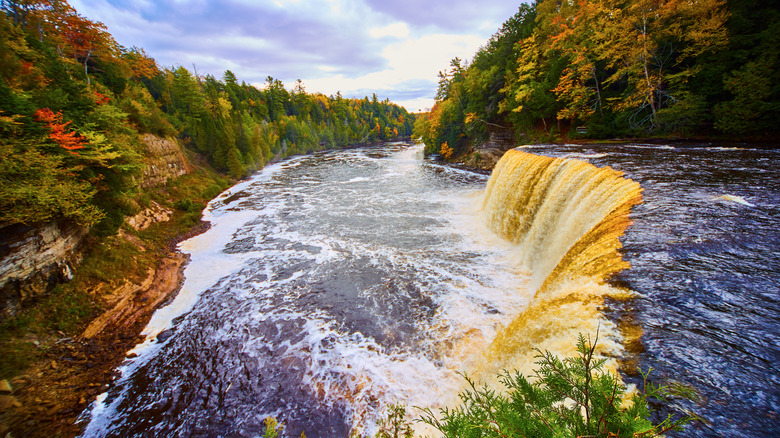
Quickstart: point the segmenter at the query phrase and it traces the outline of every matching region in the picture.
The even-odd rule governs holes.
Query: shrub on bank
[[[448,437],[655,437],[672,430],[680,430],[692,417],[674,418],[670,415],[659,424],[652,424],[648,399],[654,398],[663,401],[669,393],[665,387],[648,384],[645,373],[644,392],[627,392],[626,386],[611,373],[603,370],[605,360],[595,357],[596,342],[591,342],[580,335],[577,345],[578,356],[561,360],[550,352],[539,352],[537,359],[536,379],[532,382],[520,373],[506,373],[500,378],[507,391],[499,392],[487,387],[478,388],[471,379],[467,379],[470,388],[460,395],[462,405],[454,409],[442,409],[440,419],[428,409],[422,419]]]
[[[673,393],[678,396],[678,391],[649,383],[644,373],[644,391],[627,391],[627,387],[611,373],[604,370],[605,359],[596,357],[595,349],[598,338],[592,342],[580,334],[577,344],[578,356],[561,360],[551,353],[538,351],[534,380],[530,381],[519,372],[511,373],[507,372],[500,378],[506,391],[498,391],[485,386],[480,388],[466,376],[469,388],[460,395],[461,405],[453,409],[442,409],[438,416],[429,409],[424,409],[422,418],[415,421],[428,423],[448,438],[526,437],[543,438],[606,437],[647,438],[660,436],[670,431],[679,430],[694,418],[689,416],[674,418],[671,414],[658,424],[653,424],[648,400],[655,399],[663,402]],[[414,438],[411,423],[406,419],[404,406],[392,406],[388,417],[378,422],[379,430],[373,438]],[[278,436],[284,426],[271,419],[264,437],[271,438]]]

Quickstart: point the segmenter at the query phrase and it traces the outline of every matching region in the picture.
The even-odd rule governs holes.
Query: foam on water
[[[631,213],[632,227],[626,209],[638,199],[635,185],[612,170],[595,171],[588,163],[515,157],[531,166],[514,176],[534,176],[551,184],[498,184],[496,200],[524,200],[534,208],[492,215],[507,240],[499,237],[483,222],[482,193],[487,177],[422,159],[419,147],[391,146],[310,155],[274,165],[212,202],[207,213],[213,229],[181,245],[192,257],[180,302],[156,316],[139,357],[127,363],[121,378],[95,406],[85,436],[219,436],[262,436],[264,418],[271,414],[287,424],[288,436],[348,436],[351,431],[371,432],[391,403],[436,408],[454,403],[463,383],[458,371],[487,382],[504,368],[531,372],[535,346],[568,356],[576,334],[600,332],[599,344],[613,357],[622,354],[621,329],[603,314],[606,308],[630,305],[644,332],[640,367],[662,377],[696,385],[712,403],[682,408],[706,415],[713,425],[695,425],[689,437],[703,431],[724,431],[735,436],[772,436],[777,429],[770,417],[752,415],[754,408],[777,413],[777,312],[777,153],[746,150],[722,151],[654,145],[611,146],[605,156],[603,145],[539,145],[525,148],[553,156],[579,156],[598,166],[611,165],[642,185],[648,195]],[[624,293],[623,285],[639,292],[629,305],[613,299]],[[633,269],[622,270],[619,289],[603,279],[628,265]],[[604,201],[621,207],[601,209]],[[521,186],[528,189],[527,196],[516,193]],[[593,184],[607,182],[606,192]],[[528,217],[527,229],[517,218]],[[550,169],[535,172],[536,164]]]
[[[212,410],[240,412],[231,421],[236,430],[256,431],[265,416],[274,415],[287,422],[292,434],[329,436],[327,430],[338,430],[336,414],[342,411],[349,430],[371,433],[388,406],[399,403],[435,409],[454,404],[464,382],[458,373],[482,364],[484,347],[529,301],[526,272],[517,266],[517,247],[493,235],[479,219],[480,197],[486,176],[422,161],[422,147],[395,146],[383,149],[346,151],[305,157],[272,166],[213,200],[205,214],[213,228],[180,246],[191,257],[182,291],[173,303],[157,312],[146,329],[147,341],[136,348],[139,356],[123,367],[122,378],[94,408],[85,436],[131,433],[144,422],[153,421],[159,434],[218,433],[219,424],[201,425],[197,420]],[[189,403],[162,408],[172,393],[205,398],[202,413]],[[274,389],[252,381],[280,381],[285,395],[272,396]],[[216,401],[200,391],[202,386],[222,388]],[[258,397],[249,416],[240,414],[247,400]],[[209,370],[186,379],[193,371],[176,370],[182,365]],[[163,330],[171,330],[164,343],[154,338]],[[306,412],[321,412],[319,420],[306,417]],[[258,377],[238,379],[237,372]],[[212,370],[215,353],[221,358]]]
[[[203,213],[203,220],[210,223],[211,227],[207,232],[180,243],[178,247],[183,253],[189,255],[189,261],[185,267],[183,284],[175,299],[155,313],[141,334],[147,337],[145,342],[134,349],[135,354],[143,353],[143,347],[154,341],[154,336],[171,326],[173,319],[189,311],[196,302],[200,293],[216,283],[218,279],[223,278],[239,270],[248,258],[242,254],[226,254],[221,250],[234,239],[236,231],[244,224],[257,216],[258,212],[239,208],[238,205],[241,201],[240,193],[251,189],[252,185],[265,180],[283,169],[297,164],[293,162],[268,166],[254,178],[236,185],[225,191],[208,204]],[[269,215],[274,213],[272,210],[264,213]],[[238,198],[231,201],[231,197]]]
[[[587,159],[603,158],[609,155],[606,153],[596,153],[592,154],[584,153],[569,153],[564,155],[563,154],[562,158],[576,158],[588,160]]]
[[[749,202],[743,197],[735,195],[725,194],[714,198],[717,200],[732,202],[752,207],[756,206]]]

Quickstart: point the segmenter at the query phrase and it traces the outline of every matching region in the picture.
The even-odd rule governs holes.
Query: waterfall
[[[488,373],[517,367],[526,372],[534,362],[535,348],[546,349],[564,355],[572,354],[577,333],[593,336],[598,328],[603,336],[599,343],[605,351],[620,350],[618,329],[598,312],[605,296],[619,296],[625,293],[604,283],[607,278],[629,266],[618,251],[622,246],[619,239],[631,223],[629,216],[631,208],[642,201],[641,186],[610,167],[599,168],[581,160],[554,158],[510,150],[498,162],[486,187],[482,209],[488,227],[503,238],[517,245],[522,259],[520,264],[532,274],[528,287],[533,295],[530,305],[498,334],[487,353]]]

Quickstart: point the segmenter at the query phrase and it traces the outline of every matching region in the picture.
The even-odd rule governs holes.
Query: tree
[[[463,79],[463,75],[465,71],[460,58],[456,57],[451,60],[449,70],[441,71],[438,74],[439,79],[436,97],[436,101],[442,101],[448,98],[453,97],[457,98],[458,96],[454,95],[455,90],[453,89],[453,85],[459,82]]]
[[[92,21],[78,14],[76,10],[65,1],[46,0],[28,2],[24,16],[26,22],[34,21],[41,40],[48,39],[58,50],[64,56],[68,56],[75,62],[82,66],[87,84],[90,84],[89,65],[94,56],[104,57],[108,60],[115,60],[119,54],[119,47],[107,30],[104,24]]]
[[[507,391],[502,393],[487,387],[479,388],[466,376],[469,389],[460,394],[462,405],[454,409],[442,409],[440,419],[429,410],[425,411],[423,421],[433,426],[449,438],[506,437],[624,437],[629,438],[656,437],[673,430],[679,430],[693,418],[688,417],[674,418],[670,415],[657,425],[650,421],[649,399],[664,399],[672,392],[665,388],[648,383],[646,373],[643,393],[626,394],[626,388],[611,373],[602,371],[605,361],[596,356],[596,340],[591,342],[580,335],[577,344],[578,356],[561,360],[549,352],[539,352],[535,380],[531,381],[521,374],[507,372],[500,378]]]
[[[557,114],[557,119],[585,120],[595,112],[603,113],[604,107],[600,70],[597,65],[598,53],[594,50],[596,42],[592,37],[593,31],[599,27],[603,18],[603,11],[600,7],[600,3],[586,0],[576,2],[564,3],[548,18],[549,50],[554,50],[569,61],[557,85],[553,90],[563,106]]]
[[[268,107],[269,115],[269,119],[272,121],[276,121],[286,114],[285,106],[289,101],[289,94],[281,81],[270,76],[266,77],[266,87],[264,91],[265,101]]]
[[[106,49],[111,39],[102,23],[95,23],[76,14],[65,17],[62,33],[66,41],[69,45],[75,59],[80,60],[84,68],[84,73],[88,84],[90,83],[88,67],[90,59],[97,50]]]
[[[68,130],[67,127],[71,122],[63,122],[63,117],[61,111],[55,114],[48,108],[44,108],[36,111],[35,116],[36,121],[42,122],[46,124],[49,131],[49,138],[61,147],[76,154],[75,150],[84,149],[84,141],[83,137],[78,136],[75,132]]]
[[[451,149],[446,141],[445,142],[441,144],[440,151],[441,156],[445,158],[446,159],[450,159],[453,153],[452,147]]]
[[[777,120],[780,115],[780,14],[774,2],[762,0],[748,1],[734,1],[728,2],[730,16],[728,25],[729,37],[729,48],[711,57],[709,65],[717,66],[722,74],[707,82],[713,89],[712,100],[718,100],[715,109],[715,127],[722,132],[739,135],[752,134],[770,134],[778,132]]]
[[[19,136],[20,132],[10,133],[7,128],[14,130],[19,128],[6,125],[0,131],[0,180],[4,182],[0,186],[0,224],[19,223],[31,225],[52,220],[67,219],[85,226],[94,225],[104,217],[104,213],[91,202],[98,190],[87,181],[81,180],[77,174],[80,170],[79,165],[68,164],[63,156],[47,153],[45,142],[38,142],[33,139]]]
[[[743,134],[750,131],[754,123],[760,116],[764,107],[768,105],[767,99],[771,94],[772,85],[769,76],[765,74],[773,66],[768,62],[751,62],[733,72],[724,79],[725,89],[734,97],[729,101],[723,102],[717,105],[715,109],[716,122],[715,127],[725,133],[734,134]]]
[[[160,71],[155,60],[148,55],[142,48],[133,47],[129,50],[123,52],[122,56],[128,63],[132,73],[132,76],[137,79],[151,79],[159,75]]]
[[[9,21],[5,14],[0,14],[0,78],[13,90],[17,91],[32,90],[44,87],[50,82],[43,70],[45,63],[42,54],[33,49],[27,41],[23,29]]]
[[[605,31],[596,34],[601,57],[614,72],[606,82],[612,84],[626,80],[627,86],[620,100],[616,100],[615,109],[634,112],[632,124],[638,127],[643,126],[653,130],[657,125],[659,112],[665,107],[675,104],[686,89],[687,82],[701,69],[695,60],[703,54],[721,49],[727,44],[726,23],[727,15],[724,0],[694,0],[690,1],[672,0],[617,0],[604,3],[609,6],[605,14]]]
[[[546,119],[556,116],[559,106],[556,96],[552,91],[556,87],[566,61],[560,58],[551,59],[538,41],[536,35],[532,35],[517,43],[520,54],[517,63],[516,71],[507,74],[507,85],[502,91],[507,95],[500,105],[500,111],[507,113],[507,117],[513,124],[516,130],[525,131],[529,130],[536,121],[541,121],[545,129],[548,130]]]

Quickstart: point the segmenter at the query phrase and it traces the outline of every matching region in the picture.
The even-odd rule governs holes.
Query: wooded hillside
[[[163,137],[178,137],[191,150],[201,155],[217,169],[237,179],[264,166],[268,161],[296,154],[410,136],[414,117],[397,105],[376,98],[352,99],[307,93],[299,80],[289,91],[280,80],[269,77],[263,87],[242,83],[228,70],[221,78],[197,75],[182,67],[160,67],[143,49],[122,47],[114,40],[104,25],[82,16],[64,0],[19,0],[2,2],[0,17],[0,196],[0,226],[39,223],[63,219],[90,227],[99,234],[114,234],[126,215],[137,212],[138,179],[144,163],[140,136],[148,132]]]
[[[517,139],[544,141],[562,136],[588,138],[667,136],[722,137],[732,139],[777,137],[780,114],[780,14],[774,2],[758,0],[538,0],[531,4],[524,4],[478,52],[470,63],[455,58],[447,70],[441,72],[436,104],[427,117],[419,117],[414,134],[425,141],[428,152],[458,155],[486,139],[490,130],[513,130]]]

